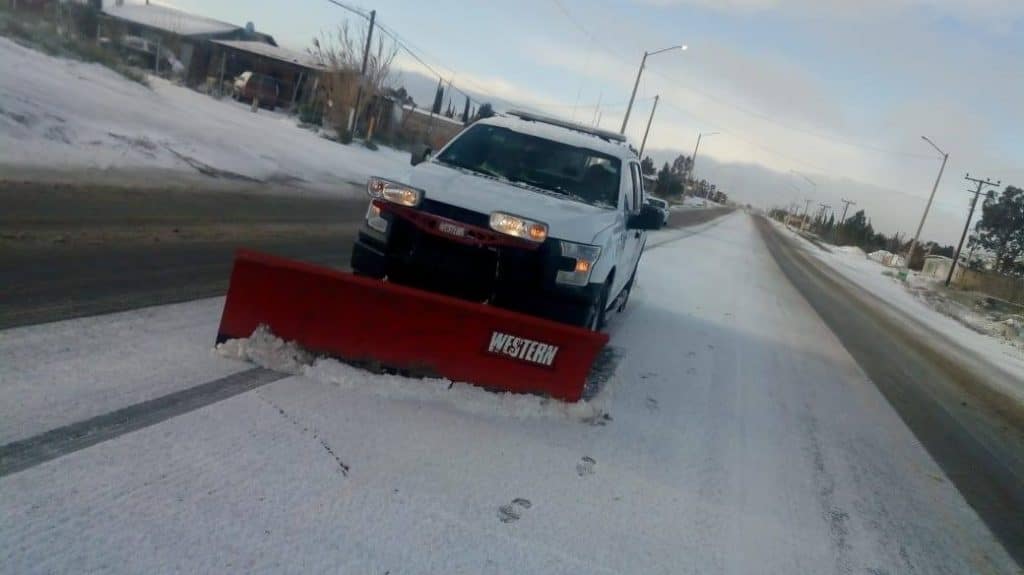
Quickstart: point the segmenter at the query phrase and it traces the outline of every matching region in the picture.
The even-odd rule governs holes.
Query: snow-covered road
[[[626,352],[615,378],[595,401],[612,416],[603,426],[584,421],[580,413],[530,398],[502,397],[456,387],[448,394],[425,382],[385,380],[328,362],[252,391],[0,479],[0,571],[23,573],[82,572],[579,573],[1015,573],[1016,566],[827,327],[781,274],[748,216],[738,213],[685,232],[669,231],[651,241],[629,310],[612,321],[613,344]],[[126,390],[134,380],[147,389],[170,361],[217,378],[245,365],[209,355],[218,318],[209,300],[175,307],[171,315],[185,323],[168,332],[138,326],[135,332],[116,329],[134,313],[0,332],[0,419],[5,439],[38,433],[43,415],[57,409],[67,419],[128,405],[115,394],[95,395],[87,410],[73,405],[99,385]],[[101,377],[59,349],[82,346],[90,334],[109,338]],[[34,396],[33,383],[55,387],[45,399]],[[149,337],[154,348],[135,345],[134,337]],[[48,415],[47,426],[71,423]],[[178,342],[164,353],[159,342]]]

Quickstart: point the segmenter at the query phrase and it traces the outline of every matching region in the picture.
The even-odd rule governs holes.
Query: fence
[[[960,267],[956,275],[955,285],[962,289],[981,292],[994,297],[1019,304],[1024,304],[1024,279],[1004,276],[967,269]]]
[[[431,115],[428,111],[400,105],[387,99],[378,99],[380,110],[378,117],[379,121],[375,133],[375,138],[392,145],[403,146],[418,144],[428,144],[434,152],[439,149],[461,131],[464,127],[461,121],[450,119],[442,115]]]

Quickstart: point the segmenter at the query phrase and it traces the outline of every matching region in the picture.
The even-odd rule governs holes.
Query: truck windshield
[[[460,136],[436,158],[444,164],[558,194],[599,207],[616,208],[618,203],[621,162],[617,158],[588,149],[577,147],[495,126],[477,124]]]

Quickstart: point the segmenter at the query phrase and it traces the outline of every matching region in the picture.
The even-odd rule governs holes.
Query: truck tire
[[[623,295],[621,296],[621,300],[616,311],[620,313],[624,311],[631,295],[632,289],[635,284],[636,269],[635,269],[629,280],[623,289]]]
[[[586,322],[583,327],[592,331],[599,332],[605,327],[606,319],[606,311],[611,283],[610,279],[602,287],[598,295],[592,303],[589,311],[587,315]]]

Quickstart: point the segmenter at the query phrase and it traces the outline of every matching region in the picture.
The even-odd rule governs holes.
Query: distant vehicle
[[[662,228],[669,223],[670,211],[668,202],[659,198],[648,196],[646,200],[647,204],[659,209],[663,215],[662,224]]]
[[[606,311],[626,306],[648,230],[659,229],[664,217],[658,209],[645,204],[638,156],[621,135],[523,112],[481,120],[465,130],[431,159],[427,149],[413,155],[414,170],[400,182],[379,178],[369,179],[371,202],[350,263],[358,273],[437,292],[599,331],[604,324]]]
[[[245,71],[234,80],[232,91],[232,97],[238,101],[251,102],[255,97],[258,101],[260,106],[272,110],[276,108],[281,92],[279,82],[271,77],[249,71]]]
[[[143,37],[130,35],[122,36],[117,45],[125,60],[131,65],[152,70],[156,68],[156,61],[159,51],[160,64],[159,68],[162,73],[171,73],[180,76],[184,71],[184,66],[175,56],[173,52],[165,47],[161,47],[158,43]]]

